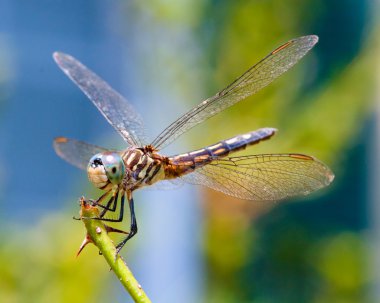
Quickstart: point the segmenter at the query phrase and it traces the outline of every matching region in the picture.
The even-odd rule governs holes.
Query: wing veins
[[[262,155],[257,155],[225,158],[219,159],[199,169],[187,176],[182,177],[189,182],[207,186],[219,191],[241,198],[252,200],[279,200],[298,195],[304,195],[318,189],[328,185],[333,179],[333,175],[326,165],[311,157],[299,158],[294,157],[295,154],[266,154]]]
[[[249,96],[257,92],[270,83],[290,68],[308,52],[315,44],[318,40],[316,36],[306,36],[291,40],[273,51],[263,59],[256,64],[224,89],[215,95],[207,99],[172,123],[162,132],[158,136],[151,144],[157,148],[162,148],[173,141],[179,136],[191,128],[228,107]],[[279,61],[281,64],[276,66]],[[267,75],[267,77],[261,77]]]
[[[119,93],[115,90],[95,73],[73,57],[63,53],[56,52],[52,55],[57,64],[62,70],[82,91],[92,102],[98,109],[106,119],[119,133],[128,144],[134,146],[142,146],[145,136],[143,124],[141,116],[136,112],[131,104]]]

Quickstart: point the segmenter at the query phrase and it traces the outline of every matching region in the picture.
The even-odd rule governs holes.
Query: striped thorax
[[[124,162],[127,169],[128,175],[123,181],[126,188],[134,189],[145,186],[150,185],[165,178],[164,167],[163,169],[164,158],[158,154],[157,155],[151,147],[147,146],[143,148],[131,148],[126,150],[122,156]]]

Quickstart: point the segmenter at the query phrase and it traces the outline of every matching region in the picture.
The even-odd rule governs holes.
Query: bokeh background
[[[70,218],[79,211],[77,200],[81,195],[96,197],[99,193],[90,186],[85,173],[70,166],[57,157],[51,146],[55,136],[66,136],[113,148],[123,148],[123,142],[84,95],[58,69],[51,57],[53,51],[59,50],[72,54],[92,69],[130,100],[143,116],[151,139],[178,116],[225,86],[277,46],[292,38],[308,34],[317,34],[321,41],[299,64],[266,89],[193,129],[164,152],[171,154],[198,148],[241,133],[266,126],[279,128],[279,134],[271,140],[249,149],[249,153],[296,152],[314,155],[330,166],[337,176],[332,186],[308,197],[274,205],[236,200],[206,189],[187,186],[171,191],[144,190],[135,194],[139,233],[121,252],[153,302],[380,302],[380,192],[378,178],[380,171],[379,44],[378,1],[298,0],[203,1],[197,0],[100,1],[0,0],[0,302],[131,302],[129,298],[94,247],[87,247],[77,259],[75,254],[85,234],[83,224]]]

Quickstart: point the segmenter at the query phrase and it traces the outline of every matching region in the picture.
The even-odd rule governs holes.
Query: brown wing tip
[[[272,54],[275,54],[280,51],[284,49],[289,46],[289,45],[293,43],[293,40],[292,40],[290,41],[289,41],[275,49],[275,50],[272,51]]]
[[[319,38],[317,35],[306,35],[308,36],[304,36],[297,38],[293,39],[285,43],[274,50],[273,50],[271,54],[275,54],[285,49],[296,42],[301,40],[305,41],[305,40],[310,42],[310,48],[312,47],[318,42]]]
[[[68,141],[69,140],[65,137],[57,137],[54,139],[54,143],[67,143]]]
[[[53,147],[57,154],[62,157],[61,150],[61,144],[64,144],[68,142],[68,138],[64,137],[56,137],[53,142]]]
[[[325,184],[325,185],[329,185],[333,181],[335,177],[334,173],[330,170],[330,168],[323,163],[321,162],[317,159],[311,156],[300,154],[290,154],[289,156],[292,158],[308,161],[315,161],[317,162],[324,167],[325,172],[324,174],[327,179],[327,181]]]
[[[290,154],[289,156],[292,158],[303,160],[316,160],[313,157],[301,154]]]

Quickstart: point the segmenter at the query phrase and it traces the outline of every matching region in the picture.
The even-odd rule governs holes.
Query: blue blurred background
[[[88,184],[86,173],[70,166],[57,157],[51,146],[55,136],[66,136],[113,148],[124,148],[123,141],[86,98],[55,65],[51,56],[57,49],[73,55],[96,72],[129,100],[143,116],[151,139],[182,113],[225,86],[277,46],[292,38],[308,34],[317,34],[321,41],[300,63],[268,88],[197,127],[163,152],[171,154],[202,147],[231,136],[265,126],[277,127],[281,132],[272,140],[249,149],[248,153],[298,152],[316,156],[332,168],[337,177],[331,187],[296,202],[268,205],[236,200],[202,188],[185,186],[173,191],[145,190],[135,195],[139,233],[123,251],[123,255],[150,297],[156,302],[380,302],[380,277],[378,273],[380,245],[380,212],[377,176],[380,168],[379,123],[379,50],[378,3],[374,1],[278,1],[185,1],[160,0],[140,1],[0,1],[0,176],[0,302],[125,302],[130,300],[94,247],[88,247],[77,260],[74,255],[85,233],[83,225],[70,219],[78,210],[78,198],[82,195],[96,197],[99,193]]]

